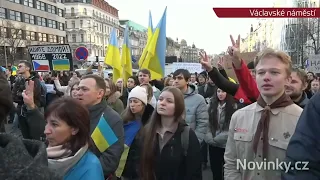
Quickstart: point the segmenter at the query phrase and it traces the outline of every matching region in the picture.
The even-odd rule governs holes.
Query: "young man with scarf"
[[[278,168],[277,163],[284,161],[286,150],[291,137],[295,130],[296,125],[302,109],[291,100],[289,96],[285,94],[285,85],[290,82],[291,68],[291,61],[289,56],[283,52],[279,52],[272,49],[266,49],[257,56],[255,69],[256,71],[256,79],[257,85],[260,95],[256,102],[237,111],[232,116],[229,129],[229,134],[225,152],[225,179],[230,180],[241,179],[250,180],[254,180],[258,179],[263,180],[281,180],[281,169]],[[229,53],[235,52],[233,47],[229,47]],[[264,165],[265,164],[275,164],[276,167]],[[258,166],[252,168],[249,164],[254,164]]]

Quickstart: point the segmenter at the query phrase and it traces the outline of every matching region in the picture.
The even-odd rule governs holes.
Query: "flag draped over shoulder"
[[[113,81],[116,82],[117,80],[117,79],[121,78],[122,69],[121,65],[120,56],[120,52],[118,43],[117,38],[116,30],[114,27],[111,33],[109,45],[107,49],[107,53],[105,57],[105,64],[112,66],[113,70]]]
[[[123,69],[122,76],[125,85],[130,76],[132,76],[132,64],[131,47],[129,39],[129,31],[128,26],[127,26],[124,33],[124,41],[122,47],[122,51],[121,64]]]
[[[115,173],[117,177],[121,177],[122,174],[125,166],[130,148],[131,145],[136,136],[139,131],[141,127],[142,126],[140,121],[133,121],[126,124],[124,124],[124,130],[125,138],[124,151],[122,154],[119,164],[118,169],[117,167],[116,173]]]
[[[113,131],[104,117],[103,113],[102,115],[98,123],[98,124],[91,135],[91,137],[94,142],[96,146],[99,150],[100,152],[104,152],[106,150],[112,145],[118,141],[118,139],[114,132]]]
[[[166,50],[166,16],[167,8],[165,8],[163,15],[153,33],[152,37],[145,48],[147,52],[145,58],[139,60],[142,60],[140,68],[145,68],[149,70],[151,74],[151,78],[154,79],[160,79],[164,77],[165,64]]]

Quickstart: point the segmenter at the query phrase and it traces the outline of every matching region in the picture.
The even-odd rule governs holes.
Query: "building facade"
[[[319,18],[291,18],[289,19],[285,19],[282,26],[281,50],[286,51],[290,55],[292,60],[294,64],[300,66],[304,66],[305,61],[308,59],[308,56],[316,53],[320,53],[319,50],[319,39],[320,41],[319,32],[320,31],[319,24]],[[319,0],[288,0],[286,2],[288,6],[293,7],[305,8],[312,7],[319,7]]]
[[[31,45],[56,43],[66,43],[66,39],[64,11],[64,6],[59,0],[0,0],[0,60],[6,60],[11,63],[23,59],[30,59],[26,46]]]
[[[188,45],[186,40],[182,39],[180,43],[180,59],[179,61],[183,62],[194,63],[198,63],[199,61],[198,57],[198,53],[200,49],[196,48],[196,47],[193,43],[192,46],[190,46]]]
[[[166,56],[176,56],[178,60],[181,58],[180,53],[180,45],[178,41],[178,37],[175,42],[172,38],[168,37],[167,38],[167,43]]]
[[[125,29],[120,27],[118,15],[118,10],[114,7],[109,4],[105,1],[101,0],[64,0],[65,8],[66,12],[65,16],[66,20],[66,27],[67,41],[70,45],[73,50],[81,46],[83,46],[87,48],[89,52],[89,57],[96,57],[94,56],[104,57],[109,43],[111,33],[114,27],[116,29],[119,40],[119,44],[122,44],[123,38],[123,30]]]
[[[128,26],[130,32],[129,35],[131,46],[132,51],[132,55],[134,59],[134,61],[138,61],[140,58],[144,48],[146,46],[147,40],[147,28],[146,28],[143,26],[130,20],[120,20],[120,24],[124,26],[124,27]]]

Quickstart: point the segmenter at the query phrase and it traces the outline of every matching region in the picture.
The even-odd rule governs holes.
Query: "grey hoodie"
[[[207,109],[207,105],[203,96],[199,95],[194,85],[189,85],[188,89],[184,95],[185,104],[186,116],[185,120],[188,125],[195,131],[196,135],[200,142],[201,143],[202,142],[207,131],[208,124],[209,120],[209,117]]]

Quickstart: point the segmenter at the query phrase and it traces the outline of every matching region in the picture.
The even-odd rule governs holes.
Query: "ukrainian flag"
[[[66,71],[70,70],[70,64],[68,59],[60,59],[58,60],[52,60],[53,71],[54,70],[58,71],[62,71],[66,70]]]
[[[109,45],[107,50],[107,54],[105,56],[105,64],[112,66],[113,70],[113,81],[116,82],[117,80],[117,79],[121,78],[122,69],[120,59],[120,52],[117,39],[116,29],[114,27],[112,32],[111,32]]]
[[[166,7],[162,17],[159,22],[153,34],[149,44],[144,48],[147,48],[147,54],[145,58],[142,63],[141,67],[139,68],[145,68],[150,70],[152,80],[153,79],[160,79],[164,77],[165,62],[166,50],[166,17],[167,7]]]
[[[139,63],[139,68],[142,69],[142,65],[144,62],[145,58],[147,54],[147,47],[149,46],[153,33],[153,27],[152,18],[151,11],[149,11],[149,22],[147,34],[147,43],[144,49],[143,50],[143,51],[138,63]]]
[[[107,149],[112,145],[118,141],[118,139],[117,137],[107,122],[103,115],[102,115],[98,123],[98,124],[91,135],[91,137],[94,142],[96,146],[99,150],[100,152],[104,152]]]
[[[125,166],[130,148],[131,145],[137,134],[142,126],[140,121],[134,120],[136,121],[132,121],[126,124],[124,124],[124,130],[125,138],[124,151],[122,154],[118,167],[115,173],[117,177],[121,177]]]
[[[121,62],[123,70],[123,79],[125,83],[125,85],[127,81],[130,76],[132,76],[132,59],[130,46],[129,35],[129,30],[127,25],[124,34],[124,42],[122,46],[122,53]]]

